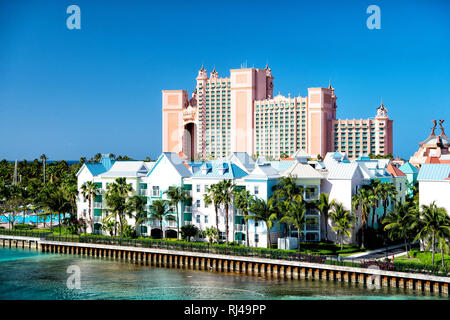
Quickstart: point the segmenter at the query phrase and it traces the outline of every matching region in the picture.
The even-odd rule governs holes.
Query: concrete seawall
[[[162,249],[119,246],[97,244],[65,242],[41,240],[36,238],[0,236],[0,242],[5,246],[12,246],[36,248],[44,252],[100,257],[107,257],[115,259],[122,259],[134,262],[141,262],[163,267],[204,270],[216,272],[235,272],[249,275],[278,277],[288,279],[309,279],[333,281],[341,281],[366,285],[372,288],[391,287],[428,292],[439,294],[448,295],[448,287],[450,283],[450,277],[444,277],[421,274],[379,270],[294,261],[235,256]]]

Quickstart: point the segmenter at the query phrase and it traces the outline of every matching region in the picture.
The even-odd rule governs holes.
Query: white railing
[[[317,224],[306,224],[305,226],[305,230],[310,231],[318,231],[319,229],[319,225]]]
[[[186,220],[184,221],[184,225],[192,225],[192,221]]]
[[[169,227],[177,227],[177,225],[176,221],[166,221],[166,226]]]
[[[102,217],[100,216],[94,216],[94,223],[98,223],[102,221]]]
[[[235,224],[235,231],[239,232],[243,232],[246,231],[246,227],[245,224]]]
[[[160,227],[160,222],[155,220],[149,220],[148,222],[148,226],[156,227]]]
[[[192,211],[192,206],[184,206],[183,212],[191,213]]]
[[[158,191],[152,190],[152,197],[159,197],[160,195],[159,189]]]
[[[140,189],[140,196],[147,196],[148,194],[148,190],[146,189]]]
[[[102,207],[102,202],[94,202],[93,207],[95,209],[101,209]]]

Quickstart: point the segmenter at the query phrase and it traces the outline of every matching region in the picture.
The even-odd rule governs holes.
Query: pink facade
[[[181,152],[188,158],[222,157],[234,152],[244,152],[277,158],[282,154],[291,155],[301,148],[313,156],[320,155],[324,157],[327,152],[335,150],[349,152],[349,158],[355,158],[365,151],[380,154],[392,153],[392,121],[387,116],[387,111],[382,104],[375,119],[353,120],[336,120],[337,98],[331,85],[327,88],[308,88],[308,97],[287,97],[280,95],[273,97],[273,77],[270,69],[267,65],[265,69],[246,68],[230,70],[230,77],[220,78],[214,69],[208,77],[207,70],[202,67],[199,71],[196,80],[196,87],[190,100],[185,90],[175,90],[163,91],[163,152]],[[352,129],[360,125],[373,133],[367,141]],[[352,141],[360,143],[360,148],[353,149]]]
[[[359,157],[361,155],[367,155],[371,153],[382,155],[393,154],[393,120],[390,120],[387,114],[387,110],[382,103],[377,110],[377,116],[373,119],[333,120],[331,135],[333,138],[333,148],[330,150],[346,153],[350,159]]]

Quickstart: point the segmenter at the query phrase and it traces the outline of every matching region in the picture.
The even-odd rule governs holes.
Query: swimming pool
[[[35,215],[26,215],[25,217],[21,216],[16,216],[14,222],[15,224],[19,223],[30,223],[34,224],[38,223],[42,223],[44,222],[44,218],[43,216]],[[50,216],[45,217],[45,224],[50,223],[50,221],[54,222],[52,223],[57,223],[59,220],[57,214],[54,214],[51,220],[50,217]],[[10,222],[8,218],[4,216],[0,216],[0,220],[2,223],[6,223]],[[63,214],[62,216],[61,214],[61,221],[64,217]],[[66,217],[69,217],[69,214],[66,214]]]

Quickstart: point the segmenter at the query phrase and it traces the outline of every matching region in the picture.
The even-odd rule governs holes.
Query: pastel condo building
[[[234,152],[241,152],[278,159],[282,154],[290,155],[301,149],[315,157],[319,155],[323,158],[327,153],[336,151],[346,153],[351,160],[365,154],[386,155],[393,152],[393,120],[389,119],[386,108],[381,102],[374,119],[336,119],[337,108],[335,90],[332,86],[308,88],[308,96],[288,97],[279,94],[274,96],[274,77],[270,68],[267,66],[263,69],[249,68],[231,69],[228,77],[220,77],[215,69],[209,75],[203,66],[198,72],[195,82],[195,88],[190,98],[186,90],[162,90],[163,135],[163,152],[173,152],[182,154],[188,160],[205,158],[211,156],[218,158],[227,156]]]
[[[296,183],[304,188],[303,198],[307,201],[318,200],[321,192],[329,194],[330,198],[340,202],[357,217],[359,212],[352,209],[352,198],[363,185],[369,184],[374,180],[393,183],[398,189],[397,201],[405,201],[406,177],[393,168],[388,159],[370,159],[364,156],[351,161],[345,154],[338,152],[328,152],[322,161],[309,160],[312,156],[300,149],[286,160],[278,161],[268,161],[263,157],[253,160],[249,154],[244,152],[234,152],[227,156],[216,160],[200,161],[187,161],[174,152],[163,152],[157,160],[152,162],[136,161],[113,161],[105,154],[100,163],[84,163],[78,173],[78,218],[93,222],[88,224],[87,232],[110,234],[103,228],[111,214],[105,196],[109,185],[121,176],[133,187],[128,196],[139,195],[146,198],[145,211],[150,212],[153,201],[160,199],[168,200],[166,192],[170,186],[182,187],[189,194],[190,200],[178,204],[178,210],[172,208],[170,212],[177,220],[180,227],[191,224],[201,230],[218,225],[220,239],[225,240],[226,213],[223,204],[219,207],[217,220],[213,205],[206,205],[204,196],[210,186],[226,179],[232,181],[236,188],[248,190],[254,197],[267,201],[273,194],[274,188],[282,177],[294,177]],[[242,244],[246,243],[247,225],[249,232],[248,240],[251,246],[266,247],[269,239],[275,245],[280,238],[295,237],[298,231],[276,221],[269,231],[264,222],[251,220],[245,221],[243,213],[231,201],[229,209],[229,240]],[[324,221],[316,209],[308,209],[301,235],[303,241],[323,241],[326,229],[329,240],[337,241],[331,221]],[[177,222],[166,219],[161,222],[149,215],[137,227],[137,233],[142,236],[163,237],[177,237]],[[82,195],[81,186],[89,180],[97,185],[98,191],[91,201]],[[378,219],[384,214],[381,206],[368,218],[369,225],[377,227]],[[360,224],[359,220],[351,236],[344,240],[349,243],[357,241],[357,234]],[[132,215],[125,215],[128,225],[137,226]],[[209,241],[199,235],[196,240]]]

